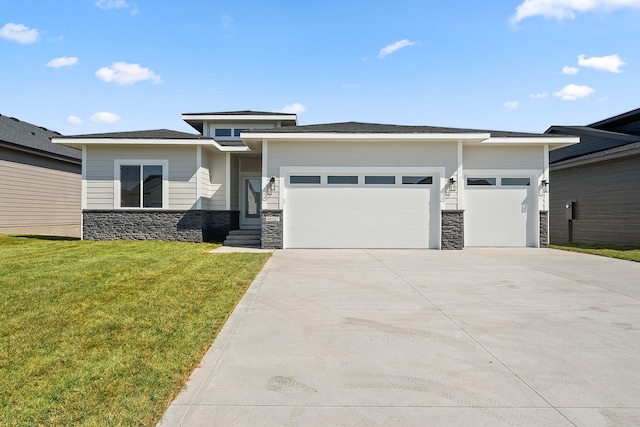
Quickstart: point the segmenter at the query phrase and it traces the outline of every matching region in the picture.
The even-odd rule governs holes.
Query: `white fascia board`
[[[489,133],[412,133],[408,134],[400,133],[271,133],[267,132],[259,133],[241,133],[241,139],[246,140],[268,140],[272,141],[279,140],[366,140],[382,140],[386,141],[397,140],[428,140],[483,141],[491,137]]]
[[[85,145],[138,145],[142,146],[149,145],[149,146],[156,145],[193,146],[209,146],[217,148],[220,151],[232,151],[239,152],[250,151],[249,146],[223,146],[212,139],[195,139],[191,140],[177,139],[127,139],[101,138],[79,139],[52,138],[52,143],[73,147],[81,147]]]
[[[231,122],[258,121],[297,121],[297,118],[295,114],[289,115],[218,115],[182,114],[182,120],[189,120],[218,121]]]
[[[559,137],[555,138],[545,137],[491,137],[481,142],[482,144],[513,145],[534,145],[536,144],[549,145],[549,147],[558,148],[575,144],[580,142],[580,137]]]

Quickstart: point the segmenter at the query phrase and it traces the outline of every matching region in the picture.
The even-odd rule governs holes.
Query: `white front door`
[[[240,224],[241,228],[260,228],[261,222],[261,177],[253,177],[245,176],[241,178],[241,186],[240,191],[241,201],[240,206],[241,210],[240,217]]]

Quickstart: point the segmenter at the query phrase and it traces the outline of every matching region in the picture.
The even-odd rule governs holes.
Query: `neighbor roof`
[[[640,121],[640,108],[638,109],[632,110],[594,123],[588,126],[594,128],[609,128],[623,125],[634,122]]]
[[[73,148],[56,145],[51,142],[51,137],[60,137],[60,133],[25,122],[13,117],[9,117],[0,115],[0,144],[50,157],[61,157],[65,160],[73,160],[75,164],[81,157],[81,152]]]
[[[242,110],[240,111],[214,112],[192,113],[183,113],[183,116],[198,115],[226,115],[230,116],[247,115],[268,115],[272,116],[276,115],[285,116],[291,116],[296,114],[289,113],[275,112],[270,112],[250,110]]]

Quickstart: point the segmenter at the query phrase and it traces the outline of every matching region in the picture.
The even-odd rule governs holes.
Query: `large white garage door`
[[[467,176],[465,184],[465,210],[464,214],[465,234],[465,246],[517,247],[536,246],[535,231],[537,229],[536,222],[534,194],[531,178],[517,177],[479,177]]]
[[[439,217],[431,213],[432,208],[437,208],[437,192],[434,188],[435,179],[434,175],[400,174],[384,174],[346,173],[289,174],[285,176],[284,215],[284,244],[286,248],[421,248],[438,247],[437,232],[439,225],[434,222]],[[431,201],[436,194],[435,203]]]

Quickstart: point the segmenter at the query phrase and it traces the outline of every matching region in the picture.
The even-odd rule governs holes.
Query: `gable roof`
[[[81,159],[81,152],[74,148],[60,146],[52,143],[51,138],[61,136],[58,132],[52,131],[42,127],[25,122],[13,117],[9,117],[0,115],[0,144],[25,151],[48,157],[52,157],[76,163]]]
[[[293,126],[281,128],[248,130],[247,133],[325,133],[348,134],[352,133],[388,134],[442,134],[487,133],[494,137],[556,137],[552,135],[517,132],[456,128],[428,126],[397,125],[359,122],[351,121],[334,123]]]

